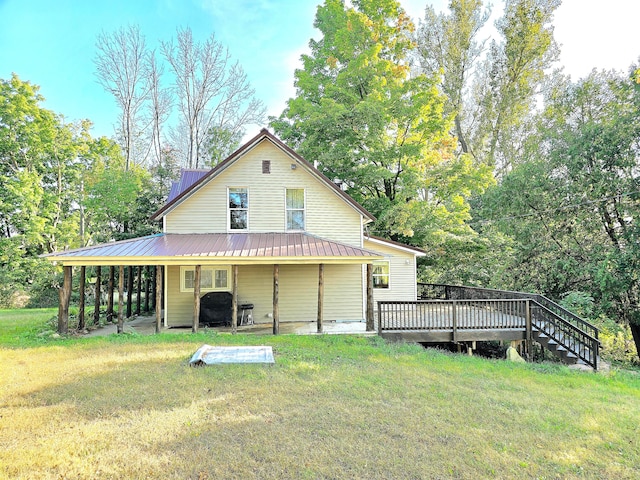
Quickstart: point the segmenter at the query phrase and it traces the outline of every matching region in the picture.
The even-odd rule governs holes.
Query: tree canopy
[[[271,123],[276,132],[303,156],[314,160],[325,174],[343,185],[346,191],[378,217],[374,232],[420,245],[447,234],[468,234],[464,222],[468,217],[467,199],[472,193],[482,191],[491,181],[491,170],[473,164],[468,157],[454,155],[455,141],[448,133],[450,119],[443,114],[445,98],[438,92],[435,78],[411,73],[410,61],[414,24],[396,1],[355,1],[350,8],[341,0],[327,0],[317,11],[314,26],[320,30],[322,39],[310,41],[311,54],[302,56],[304,68],[295,72],[296,97],[289,100],[286,110]]]

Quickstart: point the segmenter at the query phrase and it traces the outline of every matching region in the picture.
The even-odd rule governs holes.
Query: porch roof
[[[53,253],[43,256],[52,261],[58,261],[65,265],[184,265],[257,264],[279,264],[352,263],[361,264],[370,263],[383,257],[379,253],[303,233],[250,233],[168,234],[162,233],[154,235]]]

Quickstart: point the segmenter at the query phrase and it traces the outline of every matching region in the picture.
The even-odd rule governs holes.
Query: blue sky
[[[23,79],[41,86],[40,92],[47,100],[46,107],[66,117],[69,121],[86,118],[94,122],[93,135],[112,135],[117,112],[113,99],[95,81],[93,62],[96,36],[103,30],[109,32],[127,24],[139,24],[150,47],[157,47],[160,40],[173,39],[177,27],[191,26],[196,38],[202,40],[214,32],[217,39],[228,47],[232,56],[242,64],[258,95],[266,103],[269,115],[278,115],[284,107],[286,100],[294,94],[293,73],[310,38],[317,35],[313,22],[318,1],[312,0],[0,0],[0,78],[9,78],[13,71]],[[593,68],[626,70],[640,55],[640,38],[637,33],[637,20],[640,16],[640,0],[565,0],[556,13],[555,30],[556,38],[562,45],[561,62],[574,79],[584,76]],[[423,16],[424,6],[431,2],[438,11],[448,2],[444,0],[399,0],[414,19]],[[499,0],[494,0],[496,12],[503,3]]]

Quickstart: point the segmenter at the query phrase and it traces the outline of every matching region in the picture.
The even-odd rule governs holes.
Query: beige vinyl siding
[[[167,282],[167,290],[165,293],[167,306],[166,317],[166,322],[167,326],[187,326],[192,325],[193,319],[193,315],[194,297],[193,293],[183,292],[180,291],[180,266],[166,266]]]
[[[227,187],[247,187],[249,191],[249,233],[286,232],[285,188],[304,188],[306,197],[306,232],[321,237],[361,247],[361,215],[357,212],[325,184],[311,175],[307,170],[266,139],[244,155],[209,183],[178,206],[166,216],[166,233],[227,233]],[[271,174],[262,174],[262,160],[271,160]],[[290,167],[296,165],[295,170]]]
[[[279,277],[279,306],[281,322],[298,322],[307,321],[312,322],[317,320],[318,270],[318,265],[281,265]],[[362,320],[362,278],[360,265],[325,265],[324,321],[346,320]],[[238,271],[238,304],[250,303],[254,305],[253,317],[256,323],[272,323],[273,301],[273,265],[260,266],[239,266]],[[168,266],[167,325],[172,326],[191,325],[193,316],[193,293],[180,292],[180,266]]]
[[[364,248],[378,252],[385,256],[384,260],[389,261],[389,289],[380,289],[374,288],[374,302],[381,301],[412,301],[416,300],[416,258],[413,254],[394,248],[374,242],[369,241],[365,239],[364,244]]]

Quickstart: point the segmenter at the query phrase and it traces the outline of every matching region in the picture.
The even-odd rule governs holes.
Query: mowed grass
[[[332,336],[161,335],[145,337],[129,335],[75,340],[52,340],[41,346],[0,348],[0,478],[159,478],[166,479],[261,478],[295,479],[338,478],[565,478],[634,479],[640,477],[640,378],[616,371],[606,375],[576,372],[557,365],[523,365],[448,354],[415,346],[388,344],[376,337]],[[190,368],[187,360],[202,343],[221,345],[273,345],[276,365],[230,365]],[[0,312],[0,331],[5,327],[4,314]]]

